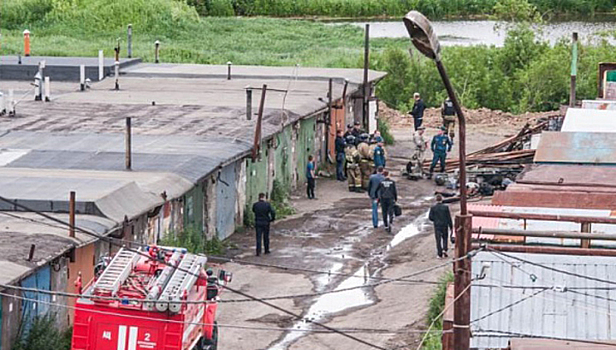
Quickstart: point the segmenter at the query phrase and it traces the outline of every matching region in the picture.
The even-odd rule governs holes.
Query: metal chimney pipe
[[[120,89],[119,84],[119,68],[120,64],[119,61],[115,61],[114,69],[115,81],[115,90],[119,90]]]
[[[33,260],[36,246],[35,244],[31,244],[27,261],[31,261]]]
[[[132,24],[128,24],[127,31],[127,48],[128,58],[132,58]]]
[[[126,117],[126,130],[125,145],[126,149],[125,154],[125,162],[126,170],[131,170],[132,166],[132,162],[131,137],[131,117]]]
[[[155,42],[155,63],[159,64],[157,63],[161,62],[159,60],[159,58],[160,42],[161,41],[157,40]]]
[[[99,76],[98,74],[99,80],[99,81],[103,80],[104,76],[104,54],[103,50],[99,50],[98,62],[98,66],[99,72],[98,70]]]
[[[75,236],[75,199],[76,195],[74,191],[70,191],[69,204],[69,237],[74,238]]]
[[[227,64],[228,69],[227,70],[227,80],[231,80],[231,70],[232,62],[228,61]]]
[[[45,102],[50,102],[50,77],[48,76],[47,75],[44,79],[44,88],[45,98]]]
[[[82,64],[80,66],[80,91],[85,91],[85,66],[86,65]]]
[[[247,87],[246,88],[246,116],[247,120],[251,120],[252,116],[252,93],[253,91],[251,87],[249,86]]]

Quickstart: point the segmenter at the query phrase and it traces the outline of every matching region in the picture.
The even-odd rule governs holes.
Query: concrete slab
[[[86,65],[86,77],[94,81],[98,81],[98,57],[61,57],[39,56],[21,57],[21,63],[19,63],[20,58],[17,56],[0,56],[0,80],[33,80],[35,74],[37,74],[39,62],[46,61],[45,75],[50,77],[51,80],[62,81],[79,81],[80,77],[80,65]],[[112,74],[114,67],[114,59],[110,57],[104,59],[104,72],[105,76]],[[140,58],[127,59],[125,58],[120,60],[120,70],[124,69],[130,66],[141,62]]]

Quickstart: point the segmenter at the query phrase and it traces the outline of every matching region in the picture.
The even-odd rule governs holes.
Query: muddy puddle
[[[371,277],[375,275],[387,265],[383,261],[386,254],[382,254],[383,247],[377,250],[382,253],[374,254],[352,275],[344,279],[334,290],[344,290],[338,293],[325,294],[317,298],[303,318],[312,321],[323,321],[327,317],[350,309],[369,305],[375,303],[371,287],[357,288],[375,282]],[[426,212],[399,230],[385,247],[385,252],[389,251],[402,242],[422,232],[425,228],[428,218],[428,213]],[[336,274],[342,271],[344,264],[340,262],[334,262],[329,270],[333,274],[319,276],[314,282],[317,291],[322,291],[335,280]],[[306,332],[289,332],[282,339],[268,349],[271,350],[285,350],[293,343],[308,333]],[[293,328],[306,331],[312,328],[313,324],[302,320],[294,324]],[[341,249],[336,253],[343,254],[351,250],[349,245],[343,244]],[[369,266],[380,265],[371,275]],[[418,202],[425,202],[432,197],[421,198]],[[350,288],[356,289],[346,290]]]

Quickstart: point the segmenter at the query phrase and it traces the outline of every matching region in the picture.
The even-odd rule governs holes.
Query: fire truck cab
[[[147,247],[138,251],[122,248],[97,271],[95,279],[81,292],[81,281],[76,282],[81,296],[75,304],[72,350],[213,350],[217,349],[218,329],[215,319],[220,292],[231,279],[231,274],[221,270],[217,276],[210,270],[205,271],[206,257],[189,253],[184,248],[156,247]]]

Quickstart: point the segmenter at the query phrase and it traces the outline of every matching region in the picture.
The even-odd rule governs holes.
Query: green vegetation
[[[382,119],[378,119],[377,123],[377,127],[380,132],[383,139],[386,145],[393,145],[395,141],[394,137],[393,136],[390,131],[390,126],[387,121],[386,121]]]
[[[295,214],[295,209],[288,202],[288,193],[284,186],[278,179],[274,180],[272,191],[270,197],[271,201],[270,202],[272,206],[276,212],[276,220],[281,219],[287,216]]]
[[[175,0],[13,0],[2,4],[3,53],[17,54],[22,50],[22,30],[28,27],[32,33],[32,51],[34,55],[96,56],[99,49],[105,49],[105,56],[111,56],[117,38],[125,38],[126,24],[132,23],[134,34],[133,47],[134,55],[153,62],[153,41],[161,40],[161,61],[166,62],[225,64],[228,60],[236,64],[259,65],[291,65],[348,68],[362,67],[363,30],[351,25],[327,25],[305,21],[265,18],[200,18],[194,8]],[[536,39],[534,33],[525,25],[512,26],[503,48],[483,46],[463,47],[447,47],[443,49],[443,60],[463,104],[469,108],[485,107],[513,112],[539,111],[557,108],[568,100],[570,50],[566,41],[552,47]],[[418,90],[429,106],[439,106],[446,95],[434,64],[413,49],[411,58],[408,50],[411,46],[409,39],[371,39],[371,68],[386,71],[390,74],[378,86],[377,95],[391,107],[406,111],[412,106],[411,95]],[[613,60],[614,47],[605,42],[598,46],[580,45],[577,98],[594,98],[596,93],[597,62]],[[535,7],[541,9],[554,3],[550,1],[500,0],[495,9],[501,16],[514,11],[515,17],[530,20],[534,19]],[[268,4],[274,6],[279,1],[237,0],[232,3],[234,11],[247,4]],[[194,0],[195,6],[205,6],[209,9],[222,5],[226,0]],[[450,6],[466,4],[465,0],[443,1]],[[559,6],[569,5],[572,1],[561,1]],[[475,0],[474,4],[484,4],[483,0]],[[611,1],[599,3],[609,6]],[[296,4],[308,4],[305,0]]]
[[[71,347],[71,342],[72,328],[62,331],[57,327],[55,314],[47,314],[44,316],[35,318],[32,323],[30,328],[27,334],[21,336],[19,341],[16,342],[13,347],[14,350],[46,350],[50,349],[65,350],[69,350]]]
[[[197,254],[216,255],[223,255],[227,248],[226,244],[215,235],[210,239],[208,240],[201,231],[193,227],[189,227],[179,233],[169,232],[157,243],[164,246],[168,246],[186,248],[189,252]]]
[[[448,283],[453,282],[454,278],[452,273],[448,272],[445,276],[442,277],[434,295],[432,297],[430,301],[429,308],[426,321],[428,326],[440,315],[444,308],[447,288]],[[442,348],[441,337],[441,332],[434,332],[434,330],[442,330],[442,316],[435,323],[427,337],[423,345],[423,349],[435,350],[439,350]]]
[[[312,16],[339,17],[363,17],[402,16],[412,9],[417,10],[433,18],[441,18],[455,16],[494,15],[498,10],[497,6],[507,6],[512,0],[188,0],[188,3],[195,6],[200,14],[204,16],[264,16],[287,17]],[[552,14],[566,14],[591,15],[597,12],[613,11],[615,5],[613,0],[587,0],[583,1],[569,0],[513,0],[516,2],[527,2],[538,9],[541,13]]]

